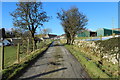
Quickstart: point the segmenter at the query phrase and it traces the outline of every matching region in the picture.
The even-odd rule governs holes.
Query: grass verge
[[[15,64],[11,66],[6,69],[5,68],[2,72],[2,80],[13,80],[15,76],[17,76],[21,71],[22,73],[22,69],[23,70],[30,65],[32,61],[36,59],[39,55],[45,52],[51,43],[51,42],[47,44],[46,45],[46,46],[41,49],[39,49],[31,53],[30,55],[26,56],[27,57],[23,59],[25,60],[22,60],[19,64]]]
[[[76,50],[74,45],[65,45],[66,48],[75,56],[82,65],[82,67],[83,65],[85,69],[88,73],[91,78],[110,78],[108,75],[101,70],[100,71],[100,67],[99,69],[96,64],[91,60],[90,61],[86,59],[82,53],[80,51]]]

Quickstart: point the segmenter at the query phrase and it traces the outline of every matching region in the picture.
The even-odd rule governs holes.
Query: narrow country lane
[[[33,80],[39,78],[89,78],[88,75],[82,67],[81,65],[74,56],[69,53],[64,47],[65,46],[60,45],[60,42],[56,41],[55,41],[44,54],[44,55],[37,60],[34,64],[21,75],[18,79],[22,79],[27,80],[25,79],[29,80],[27,79]]]

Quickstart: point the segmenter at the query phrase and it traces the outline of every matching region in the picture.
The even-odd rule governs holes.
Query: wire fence
[[[46,46],[49,41],[50,43],[50,40],[42,41],[41,40],[35,41],[32,39],[29,38],[25,39],[20,39],[12,40],[14,41],[10,43],[12,44],[8,45],[0,46],[0,53],[1,51],[0,60],[1,60],[0,63],[0,67],[1,69],[5,69],[10,66],[16,63],[19,63],[23,60],[25,60],[26,56],[29,55],[36,50],[41,49],[45,46]]]

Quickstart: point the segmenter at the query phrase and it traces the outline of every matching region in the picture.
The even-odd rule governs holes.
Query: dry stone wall
[[[119,56],[118,52],[119,48],[117,47],[116,47],[110,51],[105,50],[104,47],[99,46],[99,43],[95,43],[94,41],[79,41],[75,40],[74,45],[75,45],[81,48],[79,49],[82,49],[82,51],[89,54],[94,53],[96,55],[100,55],[101,57],[102,58],[108,61],[108,62],[112,62],[113,64],[117,64],[118,62],[119,57],[118,59]],[[87,48],[85,49],[83,50],[83,48]]]

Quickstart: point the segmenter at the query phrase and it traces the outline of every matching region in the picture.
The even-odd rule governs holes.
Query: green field
[[[8,67],[2,71],[3,77],[2,76],[3,80],[13,80],[11,78],[16,76],[16,75],[20,73],[18,72],[20,72],[28,66],[30,65],[30,61],[31,63],[35,58],[46,50],[51,43],[51,41],[47,41],[46,43],[42,42],[39,44],[37,45],[39,45],[39,49],[37,49],[34,51],[30,52],[30,54],[26,56],[26,52],[21,54],[21,62],[16,64],[12,65],[12,63],[14,63],[16,59],[16,56],[12,56],[15,54],[7,55],[11,63],[11,66],[9,67]],[[5,50],[6,48],[7,50],[9,49],[10,50],[14,49],[13,50],[14,52],[16,49],[12,47],[8,47],[9,48],[7,49],[7,48],[6,46]],[[11,58],[15,58],[13,59],[11,61]],[[10,52],[6,52],[8,53]],[[22,49],[21,50],[22,52]],[[10,57],[11,56],[13,57]]]
[[[14,64],[16,61],[17,63],[17,46],[5,46],[4,49],[4,64],[5,62],[4,66],[5,68],[10,66]],[[25,57],[26,57],[27,53],[26,54],[27,50],[26,45],[25,47],[21,45],[20,48],[20,54],[21,52],[20,56],[21,60]],[[46,45],[44,42],[42,42],[38,44],[38,47],[41,48]],[[31,53],[32,49],[32,45],[30,45],[30,49],[29,49]],[[1,65],[1,53],[0,55],[0,65]],[[1,46],[0,48],[0,53],[1,51]],[[46,43],[48,42],[47,40]],[[0,67],[1,67],[1,66],[0,66]]]
[[[6,46],[4,50],[5,52],[4,56],[5,62],[4,61],[5,65],[4,66],[6,67],[12,65],[16,60],[16,53],[17,47],[15,46]],[[1,46],[0,48],[0,53],[1,51]],[[1,56],[0,59],[1,61]]]

